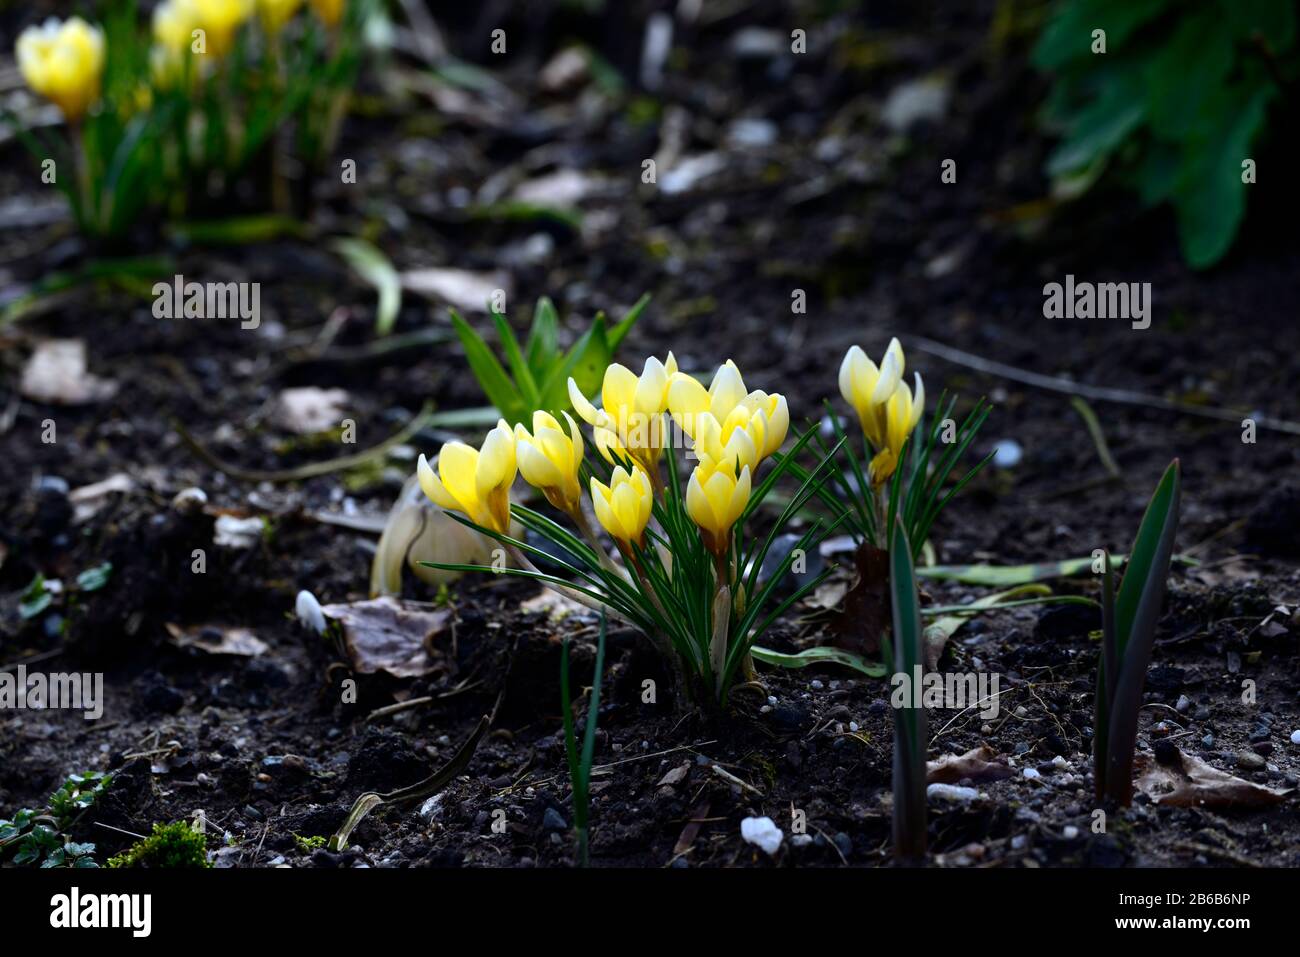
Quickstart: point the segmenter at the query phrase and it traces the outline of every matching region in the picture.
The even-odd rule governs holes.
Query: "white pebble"
[[[931,800],[938,799],[967,803],[976,800],[979,796],[979,792],[973,788],[941,783],[932,783],[927,786],[927,798]]]
[[[747,817],[741,821],[741,836],[746,842],[757,846],[770,856],[775,854],[781,845],[783,838],[783,832],[778,828],[770,817]]]
[[[1298,730],[1293,731],[1290,737],[1291,742],[1294,744],[1300,745],[1300,729],[1296,729]]]
[[[993,465],[998,468],[1012,468],[1019,464],[1023,457],[1023,447],[1013,439],[1004,439],[996,443],[993,456]]]
[[[1058,755],[1053,758],[1052,763],[1055,768],[1062,770],[1068,769],[1069,765],[1067,761],[1063,756]]]
[[[1036,768],[1025,768],[1022,773],[1024,778],[1031,780],[1038,780],[1041,776]]]
[[[813,690],[820,690],[824,687],[822,682],[818,679],[814,679],[810,684],[810,688]]]
[[[1079,830],[1076,826],[1068,825],[1063,830],[1063,836],[1068,840],[1075,840],[1079,835]]]
[[[849,724],[849,731],[855,733],[859,731],[860,727],[856,721],[851,721]]]

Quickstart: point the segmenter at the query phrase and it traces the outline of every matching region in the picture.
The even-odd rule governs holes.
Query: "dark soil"
[[[660,92],[633,101],[540,88],[538,69],[567,39],[586,39],[634,78],[646,3],[601,16],[502,16],[519,49],[491,58],[482,22],[445,20],[448,45],[502,81],[490,108],[452,116],[418,93],[396,96],[371,75],[337,155],[357,160],[358,184],[320,183],[313,223],[320,235],[372,233],[398,267],[449,266],[509,273],[514,317],[549,294],[576,331],[600,308],[619,316],[646,290],[655,300],[621,352],[628,365],[672,348],[687,370],[735,358],[751,387],[786,392],[796,418],[816,415],[850,343],[878,356],[896,334],[934,397],[943,389],[996,404],[975,453],[1013,439],[1024,452],[1016,466],[988,469],[944,514],[932,538],[938,561],[1017,563],[1127,550],[1155,481],[1173,456],[1182,459],[1185,501],[1177,548],[1201,564],[1175,568],[1147,683],[1138,748],[1166,739],[1215,766],[1278,788],[1295,788],[1300,770],[1300,657],[1300,441],[1264,427],[1248,445],[1238,424],[1132,405],[1093,404],[1122,475],[1111,481],[1069,397],[952,365],[925,351],[926,339],[1043,374],[1284,420],[1296,418],[1300,331],[1293,317],[1300,253],[1263,184],[1235,253],[1213,272],[1194,274],[1179,261],[1172,220],[1117,192],[1089,198],[1037,225],[1025,206],[1048,194],[1040,170],[1048,144],[1032,120],[1045,85],[1026,63],[1027,34],[992,42],[988,4],[874,4],[869,14],[828,18],[766,1],[729,15],[721,4],[677,40]],[[105,859],[137,832],[202,811],[222,866],[566,866],[573,858],[557,677],[561,638],[575,639],[580,688],[590,682],[596,621],[521,610],[532,586],[469,579],[454,590],[455,628],[431,677],[398,681],[353,674],[335,651],[291,620],[299,588],[329,603],[365,598],[375,536],[320,517],[382,518],[411,469],[413,451],[434,452],[447,434],[426,431],[383,467],[287,484],[238,482],[203,463],[177,437],[178,421],[221,458],[249,469],[280,469],[341,454],[336,441],[302,442],[275,427],[266,412],[282,387],[343,387],[362,448],[391,435],[429,398],[445,409],[484,404],[456,345],[430,345],[369,355],[375,298],[320,243],[280,241],[250,248],[174,249],[184,276],[261,281],[263,322],[255,331],[230,321],[154,320],[148,299],[89,288],[0,333],[0,665],[106,673],[104,719],[56,711],[0,713],[0,814],[40,802],[72,771],[113,769],[114,784],[77,827]],[[760,671],[769,696],[740,693],[724,715],[696,715],[676,706],[661,667],[631,633],[613,631],[597,741],[591,854],[597,866],[879,865],[889,863],[891,718],[887,684],[842,670]],[[969,805],[930,805],[933,862],[951,866],[1300,865],[1295,798],[1267,810],[1170,809],[1141,798],[1096,835],[1090,758],[1096,624],[1069,611],[1021,609],[984,616],[957,633],[939,667],[1002,675],[1002,715],[986,724],[973,712],[933,712],[931,759],[986,743],[1018,768]],[[583,229],[548,220],[469,218],[460,197],[558,169],[600,174],[606,186],[582,201]],[[120,383],[114,398],[78,408],[32,404],[16,388],[32,344],[49,336],[87,339],[93,373]],[[465,772],[430,803],[374,811],[341,855],[294,840],[333,833],[358,793],[404,787],[432,773],[495,706],[496,722]],[[1153,283],[1153,324],[1042,318],[1042,285],[1065,277]],[[66,220],[0,232],[0,298],[86,255]],[[944,119],[895,135],[880,118],[891,89],[942,68],[953,92]],[[674,196],[640,184],[641,162],[663,150],[671,130],[681,156],[722,150],[726,173]],[[105,560],[114,565],[109,585],[25,622],[18,601],[36,572],[65,583]],[[248,627],[269,649],[249,659],[175,647],[166,625]],[[740,839],[741,818],[768,814],[789,835],[792,808],[805,812],[810,839],[769,858]],[[30,159],[11,141],[0,145],[6,210],[46,200]],[[733,48],[741,29],[809,30],[807,55],[743,58]],[[271,529],[248,550],[213,544],[214,512],[268,515]],[[82,520],[66,493],[119,472],[136,484]],[[822,640],[826,626],[801,613],[780,624],[767,643],[789,650]],[[407,295],[397,333],[447,326],[445,307]],[[769,145],[738,145],[726,133],[739,118],[776,124]],[[194,485],[208,494],[207,513],[173,508],[173,495]],[[336,308],[347,321],[324,353],[310,347]],[[982,590],[932,585],[935,600],[959,601]],[[375,709],[425,696],[432,702],[371,720]],[[958,183],[940,184],[940,161],[957,158]],[[792,289],[806,290],[808,312],[791,314]],[[1263,769],[1241,771],[1242,751],[1265,757]],[[359,680],[359,701],[341,703],[346,678]],[[658,680],[658,701],[642,703],[643,679]],[[206,550],[206,574],[190,572],[194,548]],[[399,58],[386,80],[421,73]],[[45,419],[56,421],[57,442],[40,441]],[[1255,682],[1255,704],[1241,703],[1244,680]],[[1095,595],[1089,581],[1056,586]],[[434,597],[414,581],[407,597]]]

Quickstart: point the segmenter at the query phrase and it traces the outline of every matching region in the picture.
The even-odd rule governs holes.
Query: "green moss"
[[[325,847],[327,843],[328,838],[324,836],[316,836],[304,837],[294,832],[293,837],[299,849],[302,853],[307,854],[316,849]]]
[[[152,869],[207,868],[211,866],[206,859],[206,843],[204,835],[195,831],[186,820],[168,824],[154,824],[152,835],[137,842],[128,850],[111,858],[108,862],[109,868],[147,868]]]

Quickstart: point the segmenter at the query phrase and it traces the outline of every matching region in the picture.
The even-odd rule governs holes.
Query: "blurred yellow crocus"
[[[16,60],[22,76],[33,91],[55,103],[70,124],[79,121],[100,95],[105,53],[104,35],[100,29],[75,16],[62,23],[53,17],[38,27],[29,27],[19,35],[16,46]]]
[[[749,500],[751,491],[751,472],[749,466],[742,466],[737,474],[737,461],[732,458],[716,461],[704,454],[692,474],[687,486],[686,507],[688,514],[700,529],[706,547],[717,556],[725,556],[730,545],[732,527],[743,512]]]
[[[252,16],[254,9],[254,0],[188,0],[195,13],[196,28],[203,31],[204,45],[198,52],[205,52],[217,58],[224,57],[234,45],[235,37],[240,27]]]
[[[668,407],[678,425],[694,440],[697,453],[716,459],[735,458],[741,466],[756,468],[760,461],[780,448],[785,439],[789,425],[788,405],[784,396],[757,391],[747,392],[741,374],[734,362],[728,360],[716,373],[707,391],[696,379],[683,373],[674,374],[669,390]]]
[[[653,488],[645,471],[635,467],[630,473],[621,466],[615,466],[608,486],[593,477],[589,483],[595,514],[602,527],[624,548],[631,544],[644,545],[644,531],[651,515],[654,497]]]
[[[346,6],[346,0],[309,0],[312,10],[327,28],[334,28],[340,21]]]
[[[567,434],[558,421],[546,411],[535,411],[533,417],[533,429],[531,433],[521,424],[515,427],[516,455],[519,471],[527,482],[540,490],[555,507],[571,515],[581,513],[581,490],[579,471],[584,455],[583,441],[577,424],[567,412],[563,413],[568,426]]]
[[[502,420],[488,434],[479,450],[460,442],[451,442],[444,445],[439,456],[437,474],[422,454],[419,459],[417,473],[421,488],[427,497],[442,508],[463,513],[477,524],[503,534],[508,532],[510,524],[510,506],[509,493],[517,472],[515,437],[506,421]]]
[[[602,387],[602,408],[598,409],[584,396],[571,377],[568,382],[569,399],[578,415],[592,426],[597,447],[608,462],[616,463],[616,456],[629,458],[654,474],[665,444],[664,417],[670,380],[677,371],[676,360],[670,351],[665,363],[652,356],[645,361],[640,377],[624,366],[615,362],[606,369]]]
[[[273,38],[277,36],[288,22],[295,15],[302,5],[303,0],[257,0],[257,9],[260,20],[267,35]]]
[[[875,453],[870,469],[872,484],[881,484],[894,474],[904,444],[919,420],[924,408],[925,396],[923,383],[919,374],[915,375],[915,394],[902,379],[905,367],[905,358],[898,340],[893,338],[878,368],[858,346],[850,347],[842,363],[839,374],[840,392],[857,413],[861,426]]]

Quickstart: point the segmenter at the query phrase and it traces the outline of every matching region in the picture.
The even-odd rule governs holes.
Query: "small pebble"
[[[968,803],[978,799],[979,793],[975,788],[958,786],[944,783],[932,783],[927,786],[927,798],[931,800],[937,799],[964,803]]]
[[[1063,835],[1066,840],[1075,840],[1079,835],[1079,830],[1076,826],[1068,825],[1063,830]]]
[[[1059,770],[1065,770],[1069,768],[1069,765],[1066,759],[1060,755],[1056,755],[1052,761],[1052,765]]]
[[[822,681],[815,679],[809,683],[812,690],[822,690],[824,686]]]
[[[1290,740],[1292,744],[1300,745],[1300,728],[1291,733]]]
[[[1239,769],[1250,771],[1256,771],[1264,769],[1266,765],[1264,757],[1252,751],[1243,750],[1237,753],[1236,758],[1236,764]]]
[[[1181,713],[1185,713],[1192,708],[1192,703],[1189,697],[1185,695],[1181,695],[1177,700],[1175,707],[1175,710]]]
[[[1040,772],[1034,768],[1025,768],[1023,771],[1023,777],[1030,780],[1035,780],[1040,778],[1041,776]]]

